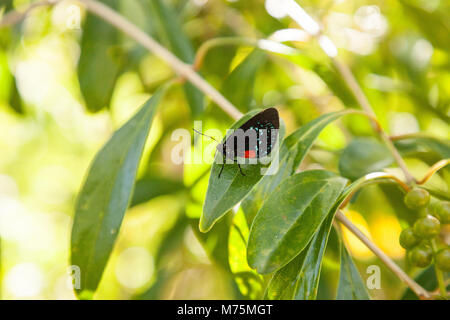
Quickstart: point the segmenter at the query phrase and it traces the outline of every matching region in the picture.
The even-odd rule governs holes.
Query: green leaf
[[[352,180],[358,179],[366,174],[380,170],[385,168],[394,162],[394,160],[387,147],[380,143],[376,140],[371,138],[356,138],[350,142],[348,146],[343,151],[339,160],[339,171],[343,176]]]
[[[129,204],[138,166],[157,106],[163,94],[163,90],[158,90],[130,120],[114,133],[110,139],[98,153],[91,166],[86,180],[80,192],[76,205],[71,242],[71,264],[79,267],[81,271],[81,289],[77,290],[78,297],[91,297],[99,284],[102,274],[114,245],[117,236],[126,210]]]
[[[246,250],[249,231],[249,227],[245,218],[244,211],[240,210],[234,215],[229,237],[229,265],[239,289],[243,296],[248,299],[256,299],[260,298],[263,280],[262,276],[256,273],[248,264],[246,254]]]
[[[316,299],[323,257],[327,244],[334,215],[336,210],[332,209],[330,213],[320,228],[313,237],[307,247],[295,258],[285,266],[276,272],[270,282],[266,291],[266,298],[272,300],[291,299],[302,300],[312,300]]]
[[[245,173],[245,176],[241,175],[237,163],[231,164],[225,164],[220,179],[218,176],[222,166],[218,160],[222,160],[222,154],[216,151],[216,157],[211,169],[210,177],[202,214],[200,221],[200,229],[203,233],[209,231],[217,220],[221,217],[236,204],[243,199],[258,181],[263,177],[261,173],[263,166],[259,161],[257,164],[244,164],[240,166]],[[238,128],[250,118],[262,110],[253,110],[245,115],[230,127],[232,129]],[[273,152],[276,152],[275,147]]]
[[[344,111],[325,114],[311,121],[300,128],[284,139],[279,151],[279,162],[278,169],[274,175],[265,175],[258,184],[242,202],[242,207],[247,217],[249,225],[261,207],[263,202],[281,182],[292,175],[301,163],[322,130],[331,122],[344,115],[351,113],[351,110],[344,110]],[[278,165],[275,162],[272,166]]]
[[[81,42],[81,53],[78,65],[78,73],[80,88],[85,100],[86,106],[90,111],[95,112],[100,110],[109,105],[113,90],[118,77],[126,59],[124,59],[125,55],[124,48],[117,45],[119,38],[119,32],[114,27],[92,14],[88,14],[83,27],[83,34]],[[118,0],[105,0],[104,3],[113,9],[117,9],[119,2]]]
[[[338,289],[337,296],[336,300],[370,300],[370,296],[367,292],[365,285],[351,257],[344,246],[342,244],[341,249],[341,268]]]
[[[229,75],[225,80],[222,89],[223,95],[229,99],[232,104],[243,110],[248,111],[250,107],[253,98],[254,84],[257,72],[265,61],[266,59],[266,55],[264,51],[256,49],[249,54]]]
[[[159,40],[167,46],[170,50],[174,54],[183,61],[190,64],[194,62],[195,53],[190,41],[184,32],[176,14],[163,0],[149,0],[150,10],[153,20],[153,27]],[[194,117],[198,115],[204,110],[204,95],[194,86],[187,81],[184,86],[185,95]]]
[[[321,170],[311,170],[294,175],[283,182],[270,194],[255,218],[251,228],[248,244],[247,255],[250,266],[257,269],[258,273],[269,273],[277,270],[285,265],[298,255],[308,244],[334,205],[345,186],[347,180],[332,173]]]

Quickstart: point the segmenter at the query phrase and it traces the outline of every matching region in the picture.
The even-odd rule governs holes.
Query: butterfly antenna
[[[214,138],[213,137],[202,133],[203,132],[198,131],[195,129],[193,129],[193,131],[199,134],[207,137],[217,142],[220,142],[218,141]]]

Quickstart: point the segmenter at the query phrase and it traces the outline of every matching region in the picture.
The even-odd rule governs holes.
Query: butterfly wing
[[[277,139],[279,126],[279,115],[277,109],[273,108],[268,108],[255,115],[237,129],[236,129],[234,133],[227,138],[224,144],[223,151],[224,155],[229,159],[244,158],[260,158],[270,154]]]

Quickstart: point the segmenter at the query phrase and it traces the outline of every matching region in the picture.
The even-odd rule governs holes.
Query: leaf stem
[[[450,159],[443,159],[434,164],[428,171],[422,179],[417,182],[418,185],[424,184],[425,183],[439,170],[450,164]]]
[[[406,193],[412,189],[408,185],[395,176],[391,174],[383,172],[374,172],[366,175],[355,182],[351,185],[356,185],[352,191],[346,195],[339,208],[342,209],[347,205],[356,192],[369,183],[373,183],[377,180],[386,179],[391,180],[398,184]]]
[[[411,278],[393,261],[379,248],[358,229],[339,209],[334,217],[339,221],[357,237],[388,267],[393,273],[411,288],[419,298],[429,299],[431,298],[431,294]]]

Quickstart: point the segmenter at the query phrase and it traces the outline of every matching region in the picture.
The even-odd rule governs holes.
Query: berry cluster
[[[420,216],[415,222],[413,226],[402,231],[399,241],[401,246],[407,250],[407,257],[412,264],[418,267],[426,267],[431,264],[433,257],[436,267],[443,271],[450,271],[450,247],[447,246],[436,252],[430,245],[440,234],[441,225],[446,224],[450,224],[450,201],[441,201],[431,197],[427,190],[416,187],[406,194],[404,201],[407,207],[420,212]]]

